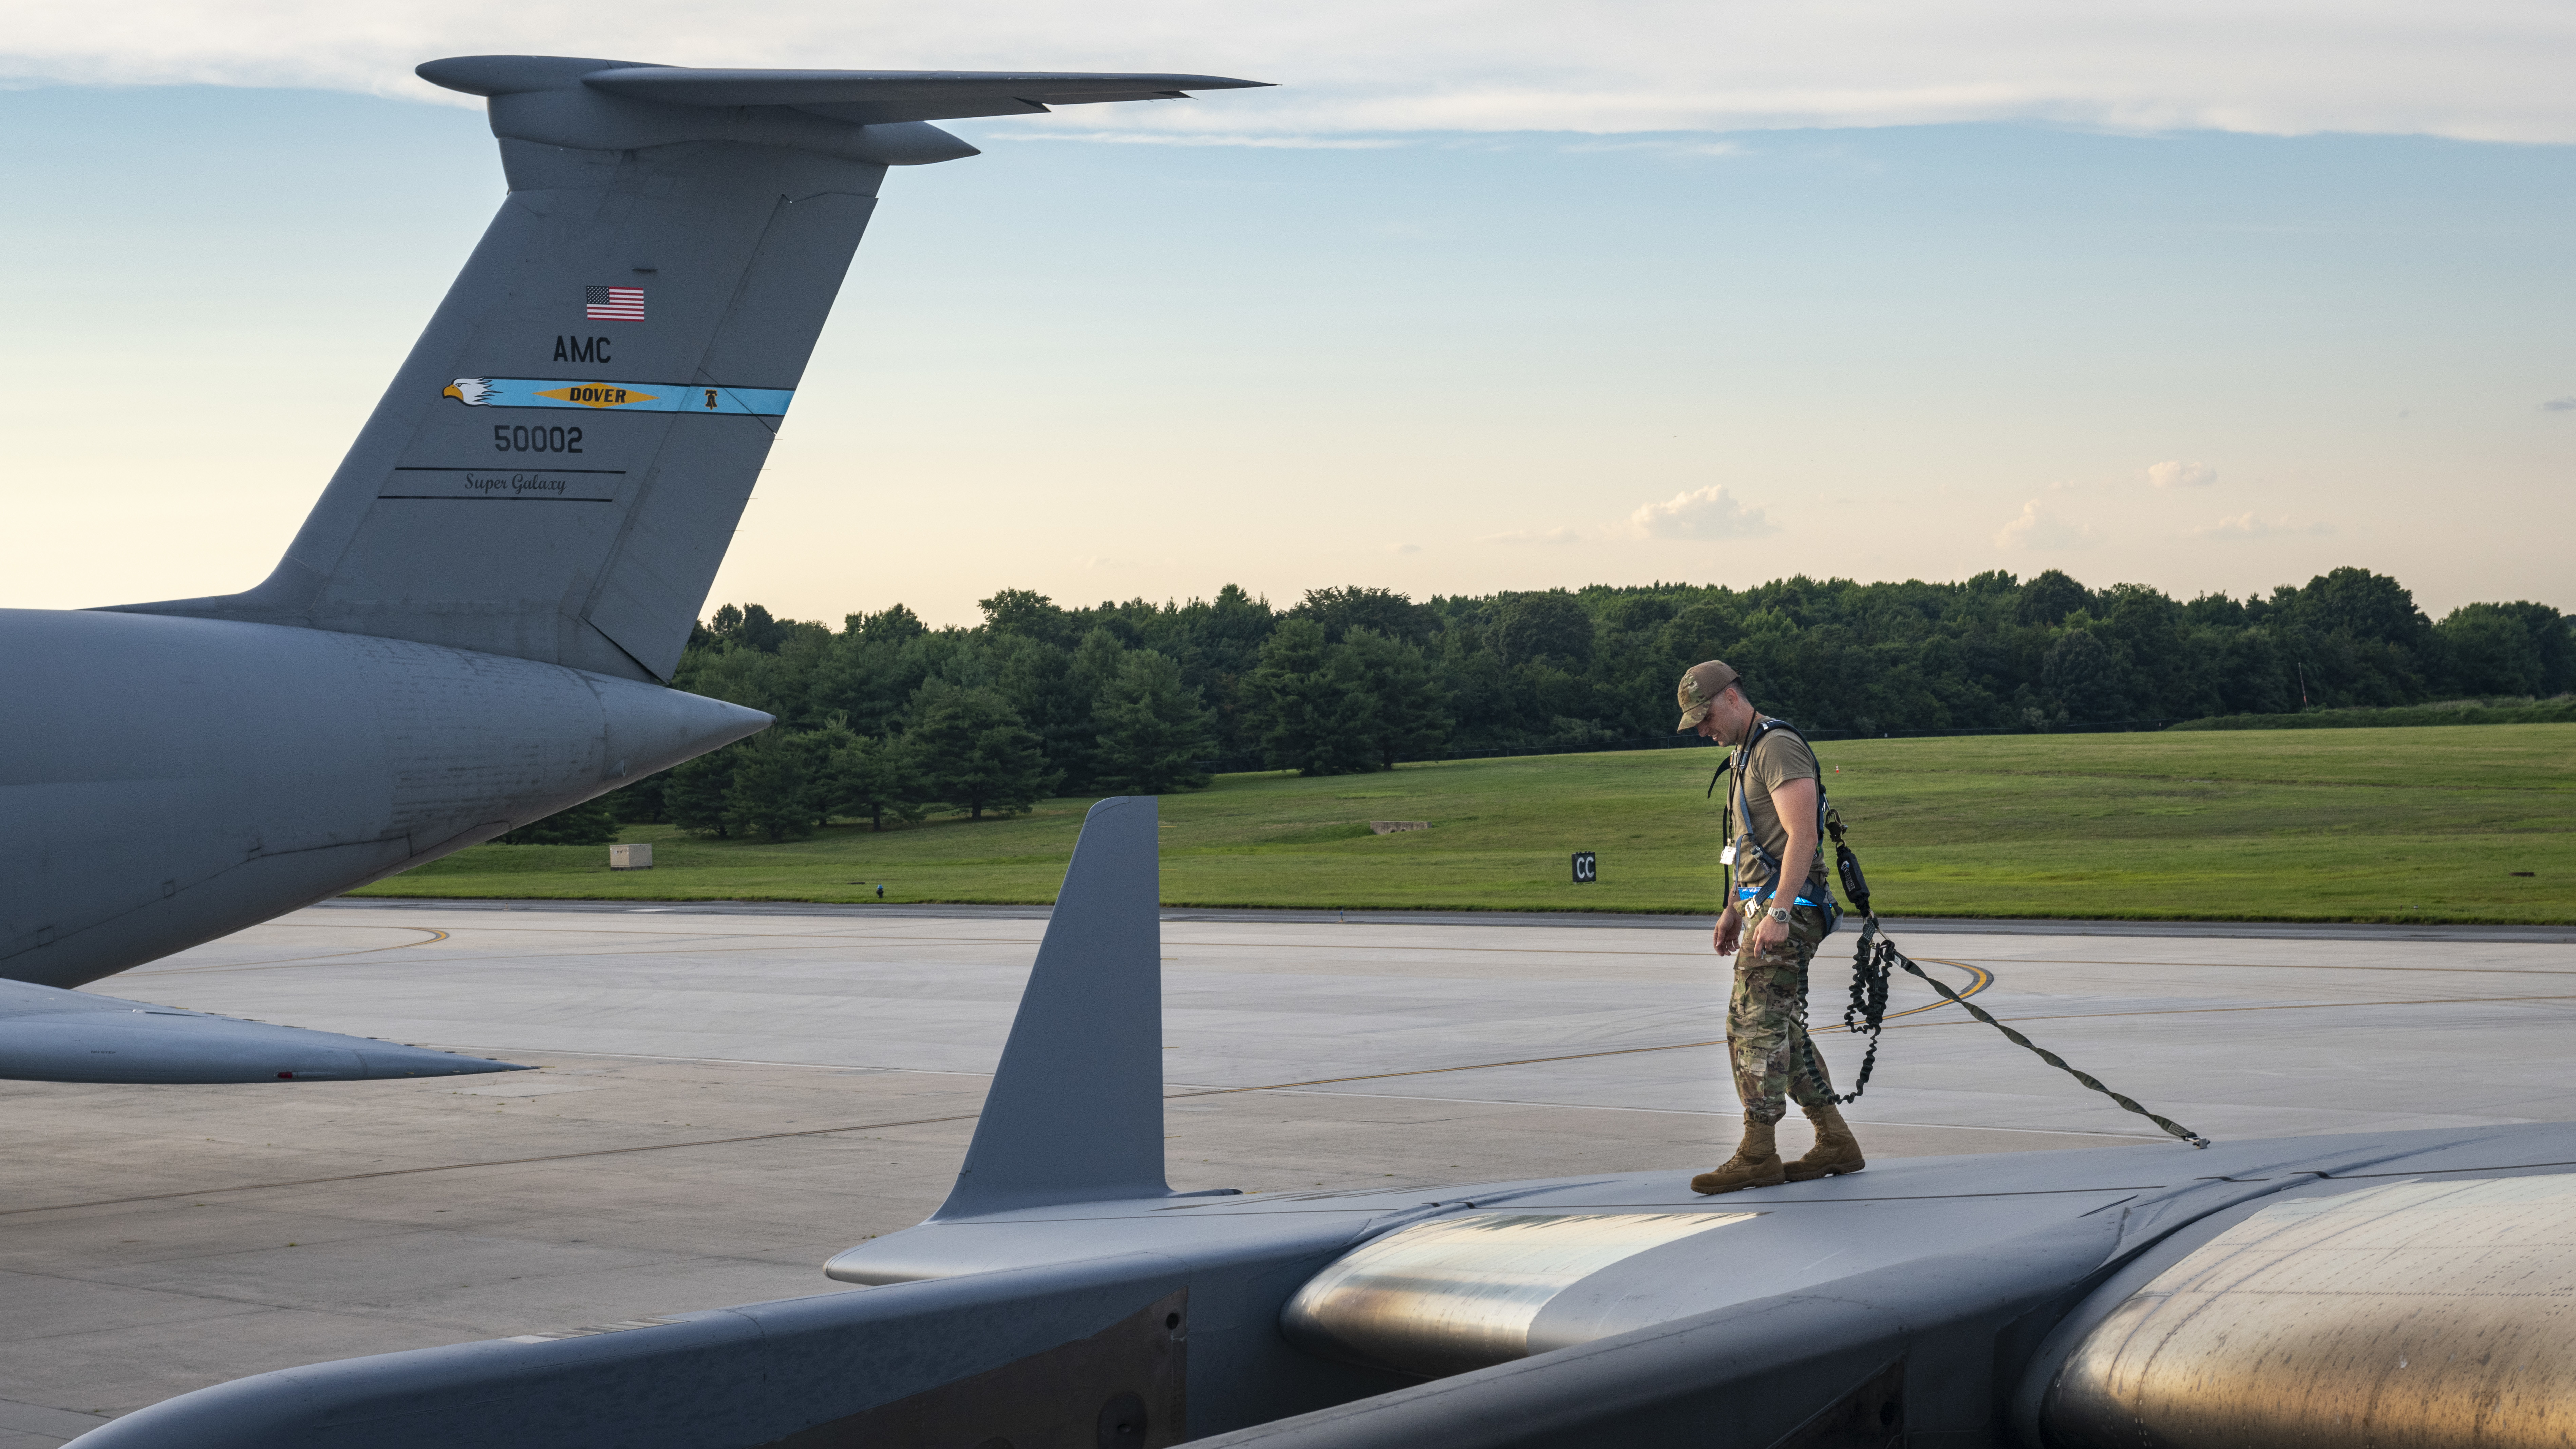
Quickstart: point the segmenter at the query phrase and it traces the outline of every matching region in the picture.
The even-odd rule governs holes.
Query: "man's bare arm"
[[[1771,802],[1784,824],[1787,836],[1771,904],[1793,907],[1807,882],[1818,843],[1816,820],[1819,786],[1814,777],[1782,782],[1771,791]],[[1753,944],[1757,950],[1767,950],[1788,936],[1788,925],[1765,914],[1755,929]]]

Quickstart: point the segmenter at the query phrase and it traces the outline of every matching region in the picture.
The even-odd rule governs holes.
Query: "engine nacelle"
[[[2107,1284],[2069,1318],[2061,1351],[2043,1353],[2022,1398],[2051,1449],[2217,1449],[2296,1444],[2306,1449],[2458,1449],[2565,1444],[2576,1429],[2576,1178],[2549,1176],[2404,1182],[2331,1196],[2303,1196],[2265,1204],[2176,1257],[2179,1242]]]

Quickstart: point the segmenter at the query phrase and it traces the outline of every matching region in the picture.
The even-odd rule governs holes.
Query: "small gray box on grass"
[[[610,869],[615,870],[639,870],[652,868],[652,847],[648,844],[615,844],[610,847]]]

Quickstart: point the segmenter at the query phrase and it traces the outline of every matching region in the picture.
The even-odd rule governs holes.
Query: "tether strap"
[[[1856,952],[1849,1000],[1842,1018],[1847,1031],[1866,1040],[1867,1048],[1851,1092],[1833,1097],[1839,1105],[1857,1101],[1866,1090],[1875,1067],[1889,995],[1890,963],[1869,951],[1870,932],[1865,927],[1860,948]]]
[[[1856,973],[1866,972],[1884,980],[1887,967],[1896,964],[1925,981],[1949,1001],[1962,1006],[1978,1020],[1997,1029],[2010,1041],[2034,1053],[2047,1063],[2069,1074],[2083,1085],[2106,1096],[2126,1110],[2149,1119],[2168,1134],[2199,1150],[2209,1147],[2211,1141],[2176,1122],[2150,1110],[2036,1044],[1927,973],[1897,949],[1882,932],[1874,914],[1866,918],[1855,957]],[[1875,1058],[1876,1039],[1873,1031],[1870,1058]],[[1866,1083],[1869,1062],[1865,1061],[1861,1082]],[[1855,995],[1862,993],[1859,981],[1855,981]]]

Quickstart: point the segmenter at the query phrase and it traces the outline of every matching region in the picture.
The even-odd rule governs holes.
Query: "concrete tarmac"
[[[104,994],[501,1056],[541,1070],[441,1081],[193,1087],[0,1084],[0,1449],[59,1442],[98,1420],[209,1383],[306,1362],[833,1290],[818,1269],[832,1251],[920,1220],[952,1178],[1044,922],[1034,911],[340,901],[93,985]],[[1176,1188],[1413,1184],[1714,1164],[1732,1144],[1737,1113],[1721,1045],[1725,975],[1699,922],[1175,912],[1164,928],[1169,1155]],[[2566,932],[1926,924],[1896,937],[1929,971],[2108,1084],[2210,1136],[2244,1137],[2576,1118],[2576,1065],[2557,1046],[2576,1006],[2576,946]],[[1900,975],[1875,1079],[1851,1113],[1873,1157],[2073,1148],[2156,1139],[2159,1133]],[[1840,1017],[1851,933],[1832,938],[1815,974],[1814,1021]],[[1819,1038],[1846,1091],[1861,1051],[1838,1027]]]

